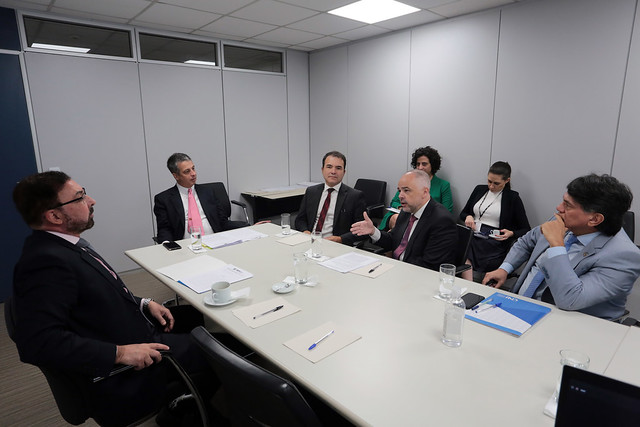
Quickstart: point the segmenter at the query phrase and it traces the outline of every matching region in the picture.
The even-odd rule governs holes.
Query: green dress
[[[442,204],[444,206],[451,212],[453,212],[453,201],[449,182],[442,179],[434,175],[431,180],[430,193],[431,198]],[[387,228],[389,218],[395,213],[388,211],[383,218],[378,228],[382,230]],[[399,190],[392,200],[390,206],[394,208],[399,208],[401,204],[399,198]]]

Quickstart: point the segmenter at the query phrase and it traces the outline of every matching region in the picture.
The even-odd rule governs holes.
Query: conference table
[[[562,311],[551,305],[551,312],[519,337],[465,319],[462,347],[450,348],[441,343],[444,303],[434,298],[439,286],[439,274],[433,271],[374,254],[361,252],[393,267],[376,278],[336,271],[312,262],[310,274],[319,280],[315,287],[300,286],[291,293],[278,295],[273,292],[272,285],[293,274],[292,253],[309,249],[310,242],[292,246],[279,242],[280,227],[270,223],[251,227],[269,236],[196,255],[187,248],[188,240],[180,241],[183,249],[170,252],[158,245],[125,251],[126,255],[230,333],[280,368],[356,425],[391,426],[435,425],[552,426],[554,420],[543,414],[543,408],[553,392],[561,370],[559,350],[572,349],[588,354],[591,360],[589,371],[603,374],[615,359],[616,352],[630,332],[629,327],[575,312]],[[234,290],[250,287],[250,297],[222,307],[204,305],[205,293],[199,294],[155,270],[199,256],[211,256],[250,272],[254,277],[232,284]],[[330,321],[362,337],[316,363],[311,362],[282,343]],[[300,308],[298,312],[253,330],[233,314],[234,310],[278,297]],[[332,257],[359,250],[324,240],[324,254]],[[497,290],[457,278],[456,283],[475,293],[488,296]],[[628,359],[619,354],[616,373],[624,380]]]

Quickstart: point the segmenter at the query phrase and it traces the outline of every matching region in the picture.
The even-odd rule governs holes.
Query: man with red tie
[[[403,175],[398,184],[399,197],[401,202],[401,212],[398,217],[395,227],[389,232],[379,231],[365,213],[364,220],[353,224],[351,228],[352,233],[359,236],[370,236],[374,243],[388,250],[393,250],[393,258],[438,271],[440,264],[445,263],[455,263],[455,254],[457,242],[457,230],[455,222],[449,211],[442,205],[429,197],[430,183],[429,176],[422,170],[413,170]]]
[[[342,182],[346,169],[346,157],[338,151],[331,151],[323,156],[322,171],[325,183],[307,188],[301,203],[299,211],[295,221],[295,228],[306,233],[321,231],[323,238],[352,246],[357,238],[348,230],[354,222],[362,220],[366,207],[364,195],[361,191],[353,189]]]
[[[189,228],[193,226],[199,227],[204,235],[242,227],[248,224],[243,221],[230,221],[223,213],[221,204],[216,198],[211,184],[196,184],[197,176],[195,165],[189,156],[183,153],[173,153],[167,161],[167,167],[172,174],[176,181],[176,185],[154,196],[154,212],[157,223],[157,242],[176,240],[190,237]]]

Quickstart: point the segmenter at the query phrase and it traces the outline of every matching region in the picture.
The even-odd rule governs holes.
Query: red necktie
[[[189,228],[188,232],[191,232],[191,227],[198,227],[203,235],[204,233],[202,221],[196,201],[191,188],[188,188],[188,228]]]
[[[404,252],[408,244],[409,237],[412,227],[414,223],[417,218],[412,214],[402,239],[398,247],[393,251],[393,255],[394,259],[400,259],[401,254]]]
[[[315,230],[315,231],[320,232],[322,232],[322,230],[326,217],[329,207],[331,200],[331,194],[334,190],[334,188],[331,188],[327,189],[327,193],[328,193],[320,213]]]

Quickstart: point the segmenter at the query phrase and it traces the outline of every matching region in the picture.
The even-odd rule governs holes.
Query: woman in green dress
[[[435,175],[440,168],[441,162],[441,157],[436,149],[426,145],[426,147],[417,148],[412,155],[411,166],[415,169],[422,170],[428,174],[431,180],[430,189],[431,198],[445,206],[451,212],[453,212],[453,201],[449,182],[440,178]],[[383,218],[378,228],[382,230],[394,228],[398,214],[389,211]],[[394,208],[400,208],[399,192],[396,193],[390,205]]]

